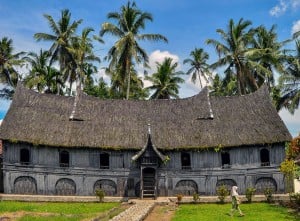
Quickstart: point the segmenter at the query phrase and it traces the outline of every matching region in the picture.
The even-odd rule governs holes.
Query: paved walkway
[[[130,202],[131,203],[133,203],[133,206],[129,207],[129,208],[118,215],[111,219],[109,220],[112,221],[141,221],[145,219],[147,215],[151,212],[157,202],[153,200],[135,200]]]

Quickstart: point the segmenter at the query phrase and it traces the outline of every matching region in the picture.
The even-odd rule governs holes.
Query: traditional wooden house
[[[257,192],[262,192],[264,188],[271,187],[279,194],[285,191],[283,176],[278,169],[285,156],[285,142],[291,139],[290,134],[271,103],[267,89],[263,87],[256,92],[245,96],[220,97],[210,96],[207,89],[203,89],[198,95],[189,98],[172,100],[102,100],[80,93],[74,105],[74,97],[66,97],[35,92],[18,85],[13,101],[0,129],[0,137],[3,141],[4,156],[3,161],[4,193],[26,194],[93,195],[96,188],[104,188],[106,195],[135,197],[156,196],[169,196],[181,193],[187,195],[198,193],[202,195],[215,195],[218,185],[238,185],[243,194],[247,187],[256,187]]]

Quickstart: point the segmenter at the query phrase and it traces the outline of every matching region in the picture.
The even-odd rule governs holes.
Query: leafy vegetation
[[[225,203],[225,199],[229,194],[229,192],[226,186],[224,185],[222,185],[218,187],[217,190],[217,194],[218,198],[222,204]]]
[[[151,76],[146,76],[146,80],[149,80],[152,84],[153,85],[149,87],[150,90],[154,90],[154,92],[151,96],[150,98],[153,99],[163,99],[178,98],[179,88],[179,83],[183,83],[184,81],[183,79],[178,76],[184,73],[180,72],[176,72],[176,68],[179,64],[177,62],[173,63],[171,58],[165,58],[163,62],[161,64],[156,62],[157,66],[157,71]]]
[[[177,197],[177,201],[178,203],[182,201],[183,195],[184,194],[177,194],[176,197]]]
[[[231,217],[228,215],[231,208],[231,204],[188,204],[180,205],[176,211],[172,221],[192,221],[196,220],[215,221],[238,220],[256,221],[261,220],[261,221],[268,220],[284,221],[293,220],[297,220],[300,218],[299,215],[289,212],[288,209],[277,205],[264,203],[253,203],[251,204],[242,204],[241,208],[244,214],[245,212],[245,217],[238,217],[238,215]]]
[[[134,61],[138,64],[143,63],[144,67],[148,65],[148,56],[145,50],[139,46],[139,41],[143,40],[154,41],[163,41],[167,42],[167,38],[159,34],[143,34],[139,33],[145,28],[146,21],[152,21],[153,19],[151,14],[147,12],[144,12],[138,9],[135,2],[128,1],[127,4],[122,6],[120,12],[110,12],[106,17],[116,23],[107,22],[103,23],[100,33],[101,37],[105,34],[110,34],[118,38],[113,47],[109,50],[107,58],[110,62],[109,69],[112,72],[117,70],[117,73],[121,79],[120,92],[125,95],[124,90],[126,87],[126,99],[129,99],[130,93],[131,78],[132,65]]]
[[[88,218],[100,216],[103,213],[115,207],[119,207],[121,203],[101,203],[103,204],[95,203],[67,203],[33,202],[24,202],[4,201],[0,201],[0,214],[5,213],[5,214],[10,213],[15,213],[22,212],[22,215],[19,220],[58,220],[56,221],[63,220],[81,220],[85,218]]]
[[[296,158],[300,153],[300,136],[296,136],[291,142],[287,142],[286,145],[286,158],[280,165],[280,170],[284,175],[287,188],[287,192],[292,192],[293,190],[293,179],[299,177],[299,166],[296,165],[294,161]]]
[[[252,199],[255,193],[256,189],[252,187],[248,187],[246,190],[246,193],[245,193],[247,200],[247,202],[251,203],[252,201]]]
[[[196,202],[200,201],[200,197],[198,193],[194,193],[193,196],[193,201]]]
[[[99,202],[103,202],[104,196],[105,198],[105,194],[104,190],[100,189],[96,189],[95,191],[95,195],[98,197],[99,201]]]
[[[268,203],[272,203],[273,201],[273,196],[274,190],[271,188],[267,188],[265,189],[264,190],[264,194]]]

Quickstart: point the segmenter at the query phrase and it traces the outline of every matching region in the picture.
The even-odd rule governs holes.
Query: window
[[[261,167],[262,166],[270,166],[269,152],[268,150],[264,148],[265,149],[261,149],[260,152]]]
[[[65,151],[61,151],[60,154],[59,158],[60,157],[59,161],[60,167],[69,167],[69,152]]]
[[[28,165],[30,162],[30,151],[28,149],[24,148],[20,150],[20,163],[23,164]]]
[[[100,169],[109,169],[109,154],[107,153],[100,153]]]
[[[230,168],[230,154],[228,152],[225,152],[221,153],[222,168]]]
[[[185,152],[181,153],[181,163],[183,171],[185,169],[191,169],[191,165],[190,154],[188,153],[183,153]]]

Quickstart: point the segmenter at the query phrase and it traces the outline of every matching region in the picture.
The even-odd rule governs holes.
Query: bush
[[[252,197],[254,196],[256,189],[252,187],[248,187],[246,190],[246,194],[247,202],[251,203],[252,201]]]
[[[198,202],[200,199],[200,198],[198,193],[194,193],[193,196],[193,200],[194,202]]]
[[[225,198],[229,195],[229,192],[226,186],[224,185],[222,185],[218,187],[217,190],[218,199],[220,200],[220,203],[224,203],[225,202]]]
[[[100,189],[96,189],[95,191],[95,195],[99,198],[99,202],[103,202],[104,196],[105,198],[105,194],[104,190]]]
[[[294,200],[292,201],[296,201],[295,202],[300,208],[300,193],[291,193],[290,196],[291,201]]]
[[[264,194],[268,203],[274,202],[273,201],[273,189],[271,188],[268,188],[264,189]]]
[[[183,195],[181,194],[177,194],[176,198],[177,196],[177,201],[180,202],[182,201]]]

